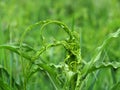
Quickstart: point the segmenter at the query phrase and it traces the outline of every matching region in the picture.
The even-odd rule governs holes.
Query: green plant
[[[99,70],[102,68],[111,68],[116,69],[120,68],[120,62],[108,62],[100,61],[101,57],[102,57],[101,54],[102,54],[104,50],[108,45],[111,40],[116,38],[119,37],[120,31],[120,29],[118,29],[115,33],[111,33],[104,41],[102,45],[98,47],[95,51],[95,53],[91,60],[88,62],[82,59],[81,54],[80,41],[80,37],[75,31],[71,31],[65,24],[59,21],[49,20],[45,20],[47,21],[41,21],[34,24],[28,27],[22,35],[19,43],[0,45],[0,48],[8,49],[9,50],[20,55],[22,64],[23,75],[23,79],[20,84],[17,84],[14,79],[11,84],[13,84],[11,87],[3,82],[5,81],[1,79],[0,86],[2,89],[7,90],[18,88],[16,89],[21,90],[26,90],[27,82],[28,84],[29,80],[32,76],[34,74],[37,72],[46,72],[44,73],[48,76],[52,83],[54,87],[54,89],[59,90],[81,90],[85,89],[84,84],[85,86],[85,81],[89,74],[95,72],[93,71]],[[44,38],[47,38],[42,35],[44,28],[45,27],[49,24],[55,24],[61,27],[69,36],[70,37],[65,40],[57,41],[55,39],[53,43],[47,44],[44,43]],[[43,53],[50,48],[55,47],[57,46],[63,46],[65,49],[66,53],[64,53],[65,55],[64,61],[59,62],[59,64],[56,64],[48,62],[45,61],[40,58],[42,54]],[[23,43],[24,40],[27,33],[31,31],[34,27],[41,25],[40,29],[41,33],[40,34],[42,40],[43,46],[40,50],[37,50],[32,47],[28,45]],[[8,74],[7,70],[5,70],[2,66],[0,69],[4,69],[0,71],[0,73],[6,73],[6,74],[9,80],[11,76],[13,78],[13,77]],[[119,83],[111,88],[112,90],[117,87],[118,89]],[[24,64],[25,60],[24,62],[25,59],[29,61],[26,65]]]

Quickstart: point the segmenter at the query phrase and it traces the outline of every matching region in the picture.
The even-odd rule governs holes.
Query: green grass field
[[[120,0],[0,0],[0,90],[120,90],[120,28]]]

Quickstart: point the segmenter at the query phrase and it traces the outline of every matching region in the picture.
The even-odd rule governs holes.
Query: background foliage
[[[120,0],[58,0],[4,0],[0,0],[0,45],[10,44],[14,43],[15,47],[8,48],[11,50],[1,49],[0,50],[0,89],[3,90],[3,89],[8,90],[14,86],[14,89],[16,90],[17,88],[26,87],[27,90],[53,90],[55,89],[48,76],[47,76],[45,71],[38,69],[39,72],[33,74],[29,79],[26,85],[22,85],[22,81],[29,78],[25,75],[30,72],[30,62],[24,58],[13,52],[17,51],[20,47],[16,44],[20,43],[21,36],[28,26],[40,21],[47,20],[45,19],[58,20],[64,22],[72,31],[76,31],[80,37],[80,42],[81,54],[82,58],[85,62],[89,62],[94,55],[97,47],[99,47],[106,38],[110,32],[111,33],[116,32],[120,25]],[[35,54],[34,50],[31,52],[27,51],[26,49],[30,50],[30,46],[35,49],[38,50],[47,44],[53,43],[55,41],[60,40],[64,40],[70,36],[60,27],[53,24],[45,26],[43,33],[44,39],[43,43],[40,35],[40,31],[39,26],[35,26],[30,32],[28,32],[23,41],[25,43],[29,46],[23,45],[22,47],[25,53],[31,56]],[[104,68],[106,69],[101,69],[89,74],[85,81],[85,90],[110,90],[112,86],[117,85],[112,89],[114,90],[120,86],[120,76],[119,78],[120,73],[120,69],[110,68]],[[113,61],[120,62],[120,37],[111,40],[104,49],[101,56],[99,61],[110,62],[115,62]],[[41,55],[41,59],[38,61],[42,60],[45,62],[58,64],[65,59],[66,50],[61,46],[58,46],[47,49],[48,50]],[[32,68],[33,71],[39,67],[33,65]]]

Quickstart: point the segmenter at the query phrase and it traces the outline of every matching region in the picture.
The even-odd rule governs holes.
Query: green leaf
[[[120,30],[119,28],[116,32],[109,34],[107,38],[103,41],[102,45],[98,47],[96,52],[95,57],[92,57],[94,58],[90,61],[90,65],[91,65],[96,62],[98,61],[101,56],[102,51],[105,49],[110,42],[112,38],[116,38],[119,37],[120,31]]]
[[[82,71],[82,72],[85,76],[88,71],[90,69],[95,66],[92,66],[97,62],[98,62],[101,56],[101,54],[106,47],[109,43],[112,38],[116,38],[119,37],[120,31],[120,29],[119,29],[114,33],[109,34],[105,40],[103,41],[102,45],[98,47],[96,51],[94,56],[93,57],[90,61],[90,62],[87,63]]]
[[[112,90],[120,90],[120,82],[119,82],[115,84],[111,89]]]
[[[57,78],[57,72],[55,68],[54,69],[50,66],[52,65],[46,64],[38,63],[40,64],[36,64],[45,71],[53,84],[56,90],[60,90],[61,88],[61,84]]]
[[[11,77],[7,70],[3,67],[0,65],[0,75],[1,77],[0,77],[0,87],[2,87],[2,88],[5,86],[6,86],[7,89],[4,90],[9,90],[9,83],[7,82],[10,81],[10,77],[12,79],[12,85],[15,85],[18,88],[18,90],[20,89],[20,85],[15,82],[14,78],[12,76]],[[3,80],[2,80],[3,78],[2,77],[5,77],[6,78],[3,83]],[[5,82],[6,79],[9,80]],[[3,87],[2,86],[3,86]],[[14,87],[14,86],[13,87]]]
[[[33,48],[26,44],[22,44],[22,47],[20,48],[20,44],[6,44],[4,45],[0,45],[0,49],[3,49],[1,48],[6,49],[7,49],[13,52],[19,54],[17,55],[21,55],[25,58],[29,60],[31,60],[31,55],[33,54],[30,54],[29,56],[28,51],[35,52],[35,50]],[[21,49],[23,50],[21,51],[20,49]],[[27,53],[26,54],[26,52],[27,52]]]
[[[96,70],[104,68],[112,68],[116,69],[120,68],[120,62],[108,62],[104,63],[106,62],[99,63],[101,62],[98,63],[93,65],[88,71],[88,73],[90,73]]]
[[[6,83],[1,79],[0,80],[0,88],[3,90],[13,90],[11,89],[10,89],[9,85]]]

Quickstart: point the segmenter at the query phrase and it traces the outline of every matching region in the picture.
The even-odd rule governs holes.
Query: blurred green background
[[[108,34],[117,30],[120,26],[120,0],[0,0],[0,44],[4,44],[8,43],[19,42],[21,36],[25,30],[28,26],[42,20],[50,19],[53,20],[58,20],[64,22],[71,30],[76,31],[77,31],[80,36],[81,49],[82,57],[84,60],[89,61],[92,56],[93,56],[95,48],[102,44],[103,41]],[[9,51],[5,50],[0,50],[0,62],[15,78],[18,83],[20,82],[20,77],[22,77],[21,70],[21,64],[20,57],[17,55]],[[91,77],[88,81],[86,86],[88,87],[87,90],[107,90],[111,89],[109,87],[114,83],[111,78],[110,70],[104,71],[106,70],[102,70],[98,73],[96,83],[93,84],[93,88],[90,87],[92,82],[94,82],[93,79],[92,75],[89,76]],[[31,79],[29,83],[27,85],[27,90],[54,90],[54,89],[48,77],[43,73],[36,73]],[[55,25],[50,25],[45,28],[45,30],[43,33],[46,39],[46,42],[50,43],[54,41],[54,39],[60,40],[68,37],[67,34],[58,27]],[[104,53],[102,59],[105,58],[106,61],[115,61],[113,60],[119,61],[120,59],[120,38],[119,38],[114,41],[112,41]],[[24,40],[24,42],[28,44],[37,49],[39,49],[42,45],[40,38],[40,34],[39,27],[35,27],[31,32],[29,32]],[[43,56],[43,59],[50,59],[47,61],[51,62],[58,63],[59,61],[64,59],[64,52],[65,54],[63,47],[59,47],[48,50]],[[116,82],[120,81],[119,74],[119,70],[115,72],[116,77],[115,82]],[[27,62],[28,61],[25,61],[25,66]]]

